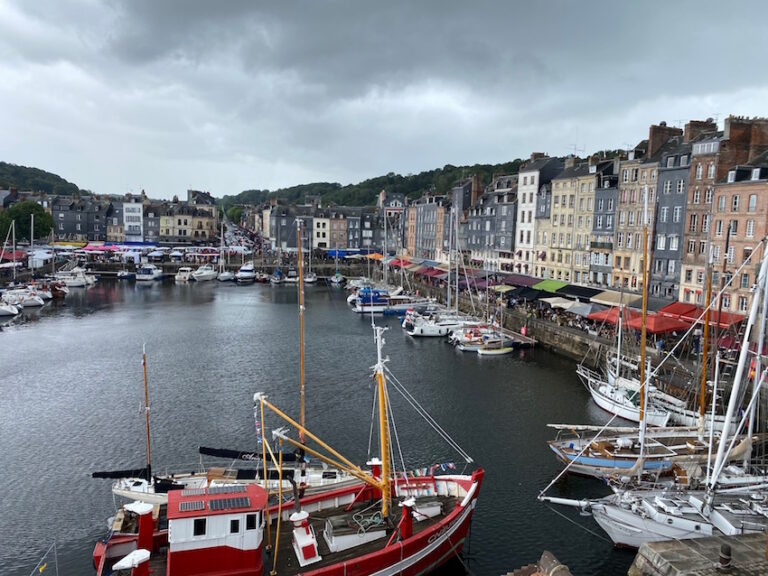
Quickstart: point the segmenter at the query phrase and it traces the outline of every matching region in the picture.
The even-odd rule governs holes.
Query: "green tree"
[[[24,239],[28,241],[30,239],[31,215],[34,214],[34,233],[36,239],[45,238],[49,236],[54,225],[53,217],[41,206],[35,202],[31,201],[14,203],[9,209],[0,214],[0,241],[4,240],[11,226],[11,222],[15,220],[16,224],[16,237],[17,241]]]
[[[239,206],[231,206],[226,212],[227,217],[235,224],[240,224],[241,216],[243,211],[243,207]]]

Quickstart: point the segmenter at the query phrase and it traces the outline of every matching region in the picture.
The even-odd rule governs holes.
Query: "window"
[[[734,183],[735,181],[736,171],[734,170],[732,170],[728,172],[727,178],[727,182],[730,183]]]
[[[602,228],[603,226],[603,216],[601,215],[597,215],[596,218],[595,222],[596,224],[596,228]]]
[[[689,228],[689,232],[696,232],[698,223],[698,215],[696,214],[691,214],[690,217]]]
[[[710,204],[712,203],[713,193],[713,189],[708,187],[705,191],[705,202],[706,204]]]
[[[707,177],[711,179],[715,177],[715,165],[712,163],[708,164]]]
[[[732,197],[731,212],[735,212],[739,210],[739,204],[740,196],[736,195]]]
[[[702,220],[702,232],[707,233],[705,232],[709,232],[711,214],[704,214]]]
[[[257,528],[257,514],[250,514],[246,515],[246,530],[253,530]]]
[[[230,533],[232,534],[239,533],[240,531],[240,520],[238,519],[231,519],[230,522]]]
[[[660,235],[657,235],[657,244],[656,248],[659,250],[665,250],[666,248],[666,236],[662,234],[658,234]]]
[[[626,236],[626,247],[627,249],[631,249],[632,247],[632,239],[633,237],[631,233],[628,233]]]
[[[749,274],[742,274],[740,288],[745,289],[749,288]]]
[[[624,211],[620,211],[619,216],[619,223],[620,225],[624,225],[626,220],[626,214]]]
[[[738,232],[738,221],[736,220],[732,220],[730,224],[730,235],[732,236],[736,236]]]
[[[612,211],[614,207],[614,202],[612,198],[609,198],[608,201],[608,205],[607,209],[608,211]]]
[[[685,274],[685,282],[690,283],[692,282],[692,269],[686,269]]]
[[[624,169],[622,175],[622,181],[625,183],[629,181],[629,171],[628,169]]]
[[[668,216],[668,207],[663,207],[661,208],[660,209],[659,216],[660,222],[667,222]]]
[[[702,270],[698,270],[697,273],[697,282],[698,284],[702,284],[704,279],[704,271]]]
[[[700,192],[698,188],[694,190],[693,195],[693,203],[695,204],[699,204],[700,202]]]
[[[583,198],[581,198],[579,202],[579,210],[582,211],[584,210],[585,203],[585,199]],[[584,192],[583,188],[584,186],[582,183],[582,192]]]
[[[748,207],[747,211],[750,212],[755,212],[756,210],[757,199],[757,195],[753,194],[749,196],[748,203]]]
[[[608,214],[606,218],[606,228],[610,228],[609,229],[613,227],[613,215]]]
[[[681,195],[684,191],[684,180],[681,179],[677,181],[676,192]]]
[[[721,237],[723,234],[723,221],[721,220],[717,220],[716,222],[715,233],[717,237]]]
[[[667,275],[671,276],[675,274],[675,260],[670,259],[668,262],[667,271]]]
[[[628,222],[629,226],[634,226],[635,222],[635,212],[630,211],[629,213],[629,217]]]
[[[699,243],[699,254],[703,254],[706,252],[707,242],[708,241],[702,240]]]
[[[669,238],[669,250],[673,251],[677,251],[679,248],[679,236],[673,235],[672,234]]]
[[[744,248],[744,253],[743,251],[744,256],[744,260],[745,262],[750,258],[751,258],[753,250],[752,248]]]
[[[703,168],[701,164],[697,164],[695,174],[696,179],[699,180],[702,178],[703,170]]]
[[[206,532],[206,518],[195,518],[193,526],[193,536],[205,536]]]
[[[734,262],[735,254],[735,247],[731,246],[728,250],[727,259],[728,263],[731,264]]]
[[[716,263],[720,258],[721,248],[718,244],[713,247],[712,255],[713,259]]]
[[[671,156],[667,158],[666,166],[667,168],[671,168],[674,167],[674,158],[675,157]]]
[[[689,240],[688,244],[688,248],[687,252],[691,254],[695,252],[695,241],[693,240]]]
[[[589,197],[591,198],[588,198],[588,203],[587,201],[588,206],[587,208],[589,212],[593,211],[593,198]]]
[[[730,295],[726,294],[724,294],[722,298],[722,305],[724,309],[729,309],[730,307],[731,300]]]
[[[623,232],[618,232],[617,237],[617,245],[618,247],[622,247],[623,245],[623,236],[624,238]]]
[[[754,220],[748,220],[746,226],[746,237],[749,238],[753,238],[754,236]]]
[[[597,204],[598,208],[598,211],[603,211],[604,207],[604,201],[603,199],[599,199]]]
[[[747,310],[747,297],[743,296],[740,296],[738,302],[738,310],[741,312],[746,312]]]
[[[678,206],[675,206],[673,210],[673,222],[678,224],[681,220],[682,211],[682,207]]]

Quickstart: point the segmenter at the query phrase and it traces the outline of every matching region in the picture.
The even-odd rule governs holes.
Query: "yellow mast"
[[[149,408],[148,399],[148,386],[147,369],[145,345],[143,345],[142,354],[143,376],[144,381],[145,403],[146,433],[146,447],[147,469],[147,480],[151,481],[151,456],[150,433]]]
[[[300,422],[301,426],[300,433],[300,439],[303,444],[305,441],[304,431],[305,425],[305,377],[304,354],[304,299],[303,276],[303,266],[301,236],[302,220],[297,218],[297,233],[299,288],[298,298],[299,302],[300,347]]]
[[[386,384],[383,367],[382,348],[382,337],[384,328],[379,327],[375,327],[377,350],[377,362],[375,375],[377,381],[379,412],[379,428],[381,459],[382,518],[388,519],[391,500],[390,469],[390,462],[389,457],[390,453],[389,440],[388,412],[387,403]]]
[[[643,247],[642,274],[642,316],[640,346],[641,350],[640,373],[640,408],[639,412],[640,426],[639,432],[640,448],[640,452],[638,472],[638,477],[642,476],[645,447],[644,445],[646,424],[645,419],[645,401],[647,389],[646,376],[646,326],[647,304],[647,281],[648,259],[648,192],[646,187],[644,197]]]

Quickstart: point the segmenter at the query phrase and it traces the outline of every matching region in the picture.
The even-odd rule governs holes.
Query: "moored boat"
[[[136,271],[136,280],[140,282],[146,282],[150,281],[161,280],[163,276],[162,270],[153,264],[142,264]]]
[[[195,271],[191,273],[192,278],[197,281],[201,282],[214,280],[217,278],[218,274],[215,268],[210,264],[205,264],[198,267]]]

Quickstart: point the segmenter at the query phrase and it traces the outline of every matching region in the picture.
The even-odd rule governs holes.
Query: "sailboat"
[[[221,282],[235,281],[235,273],[226,269],[226,260],[224,238],[224,225],[222,222],[220,249],[218,263],[218,271],[217,280]]]
[[[287,576],[310,574],[315,576],[397,574],[413,576],[432,571],[462,552],[485,473],[480,467],[469,474],[435,474],[435,467],[422,476],[395,471],[391,455],[399,436],[390,434],[390,388],[410,395],[394,377],[389,381],[382,352],[384,328],[374,326],[377,360],[374,373],[380,453],[362,469],[270,402],[262,392],[254,395],[255,412],[263,417],[266,409],[298,433],[295,439],[284,426],[274,431],[276,442],[272,447],[262,426],[262,457],[265,468],[270,460],[282,481],[284,446],[295,447],[358,479],[362,485],[328,489],[302,499],[295,484],[289,494],[284,494],[281,481],[276,491],[255,484],[191,490],[177,490],[169,493],[166,516],[167,531],[153,521],[153,506],[133,503],[123,509],[134,529],[129,533],[120,522],[121,533],[113,531],[96,545],[93,556],[98,576],[110,574],[116,569],[127,569],[132,576],[145,575],[150,562],[169,576],[187,575],[194,565],[197,576],[210,576],[225,573],[253,576],[268,574]],[[433,421],[429,421],[443,438],[472,463],[472,459]],[[414,406],[424,418],[432,418],[415,402]],[[271,556],[262,556],[264,546],[271,547]],[[264,557],[271,566],[263,566]]]
[[[340,286],[342,285],[348,280],[340,273],[338,263],[338,247],[337,245],[335,255],[335,271],[334,275],[329,278],[328,281],[331,285]]]
[[[716,535],[729,535],[768,531],[768,477],[763,470],[746,485],[736,485],[728,475],[729,471],[739,473],[727,465],[739,440],[739,433],[747,427],[747,442],[751,443],[756,415],[757,402],[768,372],[761,364],[768,314],[768,250],[765,250],[733,380],[732,389],[714,461],[706,477],[706,489],[686,490],[673,489],[649,490],[616,490],[614,494],[604,498],[579,500],[545,496],[546,488],[539,496],[539,500],[578,508],[591,515],[616,544],[637,548],[644,543]],[[758,310],[762,310],[758,340],[757,355],[750,351],[750,334],[756,323]],[[640,456],[633,471],[641,472],[644,458],[644,428],[640,427]],[[731,435],[731,422],[739,409],[742,398],[747,403],[738,424]],[[742,394],[741,390],[750,380],[754,383],[750,395]],[[754,357],[755,364],[754,373],[748,373],[747,368],[750,354]],[[750,444],[742,458],[748,461],[751,455]],[[710,428],[710,451],[713,447],[714,431]]]

